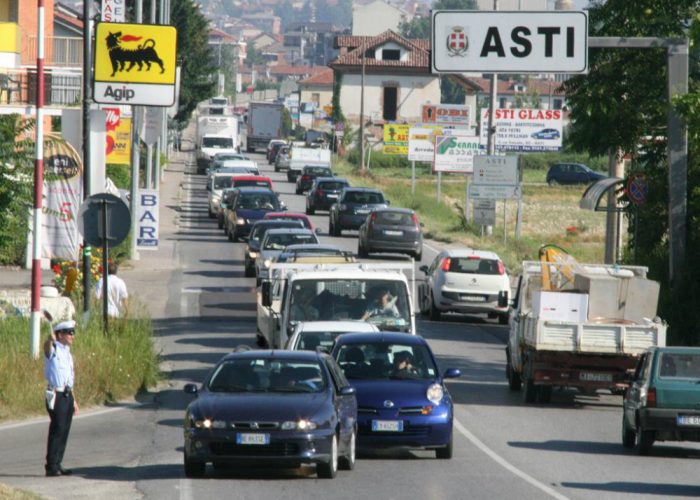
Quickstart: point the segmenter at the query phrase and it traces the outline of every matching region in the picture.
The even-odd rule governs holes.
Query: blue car
[[[220,360],[199,389],[194,383],[185,385],[184,391],[197,397],[187,408],[184,421],[184,467],[187,478],[204,476],[207,462],[218,468],[232,465],[298,467],[304,464],[315,464],[318,477],[334,478],[339,468],[350,470],[354,468],[355,460],[357,403],[355,393],[334,360],[327,354],[308,351],[244,351],[231,353]]]
[[[459,369],[451,368],[440,374],[433,355],[425,339],[419,336],[396,333],[358,333],[341,335],[335,342],[332,353],[349,381],[357,391],[358,413],[358,446],[363,449],[392,448],[427,449],[434,450],[438,459],[451,459],[453,451],[453,406],[451,398],[443,382],[447,378],[455,378],[461,375]]]
[[[545,139],[543,140],[552,139],[557,139],[560,137],[560,133],[557,129],[551,128],[546,128],[537,132],[531,133],[531,137],[535,139]]]
[[[279,199],[278,195],[268,188],[254,187],[241,187],[226,193],[222,206],[224,211],[223,220],[224,232],[228,237],[229,241],[238,241],[242,238],[247,238],[254,223],[264,218],[267,213],[280,211],[286,209]]]

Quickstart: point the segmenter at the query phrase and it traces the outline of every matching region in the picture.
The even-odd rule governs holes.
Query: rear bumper
[[[367,241],[366,248],[368,252],[391,252],[393,251],[419,253],[422,249],[422,241],[414,242],[408,241],[384,240],[371,239]]]
[[[440,296],[436,298],[437,306],[439,310],[466,313],[492,313],[507,314],[510,308],[506,307],[498,307],[498,294],[469,292],[465,291],[440,291]],[[472,297],[484,297],[483,301],[475,301],[466,299],[467,296]]]
[[[310,206],[317,210],[330,210],[331,206],[337,203],[338,199],[337,197],[332,199],[323,197],[311,197],[310,200]]]
[[[700,441],[700,426],[696,426],[678,425],[678,415],[700,417],[700,411],[696,410],[668,409],[656,408],[644,408],[639,411],[639,421],[644,430],[656,431],[656,440],[693,441]]]

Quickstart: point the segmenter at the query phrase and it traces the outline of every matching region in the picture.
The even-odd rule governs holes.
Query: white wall
[[[394,7],[387,4],[380,0],[379,0],[363,6],[359,5],[353,5],[352,35],[359,36],[374,36],[382,33],[389,29],[398,32],[398,28],[399,24],[402,20],[402,13]]]

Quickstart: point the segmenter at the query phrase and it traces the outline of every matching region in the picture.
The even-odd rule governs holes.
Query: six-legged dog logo
[[[155,49],[156,42],[150,38],[137,45],[137,47],[132,49],[122,47],[121,43],[138,42],[144,37],[131,35],[124,35],[120,32],[114,33],[110,32],[106,39],[106,43],[109,53],[112,69],[111,77],[114,77],[117,72],[125,71],[129,73],[136,64],[139,72],[143,69],[143,64],[147,65],[145,70],[150,71],[152,63],[156,63],[160,68],[160,74],[164,73],[164,67],[162,59],[159,57]]]

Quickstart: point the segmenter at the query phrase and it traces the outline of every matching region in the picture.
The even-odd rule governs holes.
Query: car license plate
[[[246,445],[268,445],[270,441],[270,435],[263,433],[238,433],[236,436],[236,443]]]
[[[403,432],[403,421],[399,420],[372,420],[372,431],[379,432]]]
[[[612,382],[613,378],[612,374],[606,373],[580,372],[579,379],[584,381],[597,382]]]
[[[357,212],[356,213],[360,215],[365,215],[370,213],[369,209],[359,209],[355,211]]]
[[[385,230],[384,233],[385,235],[390,236],[401,236],[403,235],[403,231],[391,230]]]
[[[461,295],[461,299],[465,301],[472,302],[484,302],[486,301],[486,297],[482,295]]]
[[[682,426],[700,426],[700,415],[677,415],[677,425]]]
[[[338,197],[338,195],[336,194],[329,194],[328,193],[327,198],[332,199],[337,199]]]

